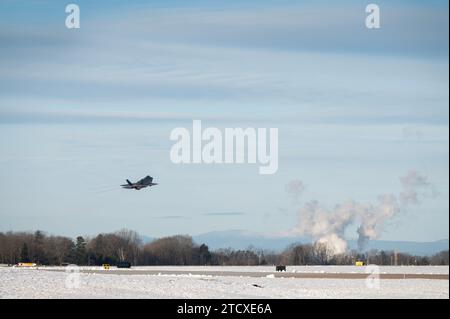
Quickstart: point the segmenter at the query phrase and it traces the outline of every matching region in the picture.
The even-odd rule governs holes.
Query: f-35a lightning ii
[[[153,183],[153,177],[149,176],[146,176],[146,177],[142,179],[135,183],[130,182],[127,178],[126,182],[128,183],[120,186],[126,189],[132,189],[139,190],[146,187],[150,187],[155,185],[159,185],[157,183]]]

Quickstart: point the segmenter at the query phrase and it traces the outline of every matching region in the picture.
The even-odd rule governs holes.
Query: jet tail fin
[[[131,187],[132,184],[127,178],[126,182],[127,180],[128,185],[130,185]]]

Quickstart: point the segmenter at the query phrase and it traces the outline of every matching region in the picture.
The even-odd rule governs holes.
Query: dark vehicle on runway
[[[117,263],[117,268],[131,268],[131,263],[126,261],[122,261]]]
[[[277,265],[276,267],[276,271],[278,272],[285,271],[286,273],[286,266],[282,265]]]

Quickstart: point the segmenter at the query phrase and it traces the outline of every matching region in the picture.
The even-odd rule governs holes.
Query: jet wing
[[[153,180],[153,177],[149,176],[146,177],[142,179],[138,182],[137,183],[137,184],[144,185],[148,185],[152,184]]]

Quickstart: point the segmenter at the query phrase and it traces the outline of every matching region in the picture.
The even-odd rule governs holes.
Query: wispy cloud
[[[243,212],[214,212],[210,213],[205,213],[201,215],[214,217],[225,216],[241,216],[246,214]]]
[[[78,122],[82,123],[93,122],[134,122],[138,121],[147,122],[158,121],[156,122],[171,121],[189,121],[196,117],[195,115],[188,113],[155,112],[121,111],[109,111],[105,110],[101,111],[75,110],[77,109],[67,110],[22,110],[20,109],[16,110],[12,109],[4,110],[0,110],[0,123],[29,122],[44,122],[48,123],[55,122]],[[216,120],[222,118],[219,116],[208,116],[204,119]]]
[[[218,8],[185,8],[157,9],[145,6],[109,13],[106,17],[94,16],[76,33],[44,24],[34,29],[19,25],[3,26],[0,36],[0,70],[0,110],[13,109],[20,112],[5,114],[7,118],[64,120],[74,118],[105,120],[122,119],[185,118],[187,108],[190,114],[211,119],[214,115],[239,118],[247,115],[271,118],[283,116],[294,120],[357,123],[372,121],[401,123],[428,122],[447,122],[448,109],[447,104],[448,63],[448,47],[448,14],[438,6],[399,6],[383,3],[383,27],[373,33],[364,28],[364,7],[350,2],[337,6],[329,6],[325,3],[284,6],[257,6]],[[108,109],[126,110],[131,114],[100,114],[97,110],[109,104]],[[58,99],[57,105],[45,103],[50,99]],[[38,109],[49,114],[44,115],[31,109]],[[46,106],[53,109],[49,112],[45,111]],[[69,107],[78,111],[66,111]]]
[[[154,218],[161,219],[186,219],[189,217],[178,215],[169,215],[165,216],[160,216]]]

